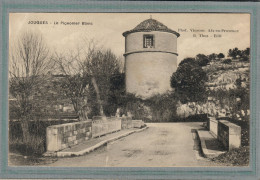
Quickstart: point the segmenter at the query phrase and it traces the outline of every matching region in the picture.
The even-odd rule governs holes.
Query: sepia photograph
[[[8,166],[59,167],[249,167],[251,146],[250,141],[250,86],[250,54],[251,14],[246,13],[63,13],[9,13],[8,96]]]

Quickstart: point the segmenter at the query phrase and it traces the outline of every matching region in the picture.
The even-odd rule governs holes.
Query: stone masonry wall
[[[95,116],[97,117],[93,117],[92,126],[92,137],[96,137],[121,130],[121,119],[116,117],[108,117],[110,118],[103,117],[99,117]]]
[[[218,120],[215,119],[217,118],[211,117],[210,117],[208,121],[209,130],[211,131],[213,135],[217,137],[218,133]]]
[[[51,126],[47,127],[46,134],[47,135],[46,139],[47,151],[58,151],[69,147],[80,143],[92,137],[91,130],[92,132],[92,125],[91,121],[81,121],[83,122],[70,123],[58,125]]]
[[[241,127],[230,122],[225,120],[220,120],[218,123],[218,140],[223,144],[226,149],[226,150],[230,150],[234,148],[239,148],[241,145]]]
[[[47,127],[46,132],[46,137],[47,151],[50,152],[60,151],[61,150],[78,144],[86,140],[114,132],[119,131],[122,129],[127,129],[132,128],[132,118],[130,117],[107,117],[95,116],[94,115],[93,120],[83,121],[73,123],[61,124]]]
[[[132,118],[130,117],[122,117],[121,120],[121,129],[127,129],[132,128]]]

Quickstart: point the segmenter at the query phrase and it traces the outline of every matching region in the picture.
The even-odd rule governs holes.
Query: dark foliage
[[[226,59],[222,61],[222,63],[227,64],[231,64],[232,60],[230,59]]]
[[[212,159],[214,161],[215,161],[227,164],[227,165],[238,166],[248,166],[249,164],[250,151],[249,147],[242,147],[240,148],[234,149],[226,153],[222,154],[217,157]]]
[[[220,59],[225,57],[226,56],[222,53],[220,53],[216,56],[219,58],[220,58]]]
[[[248,62],[250,58],[248,56],[244,56],[240,58],[240,61],[247,62]]]
[[[48,126],[67,123],[75,122],[75,120],[66,120],[68,121],[62,120],[54,120],[50,121],[28,121],[29,125],[29,130],[30,138],[28,142],[23,142],[23,134],[21,126],[21,122],[17,121],[10,121],[9,124],[9,148],[10,152],[16,152],[20,153],[24,155],[40,155],[46,151],[46,129]]]
[[[144,99],[137,97],[134,94],[128,93],[126,95],[119,97],[122,98],[122,102],[120,105],[121,111],[121,115],[123,114],[127,115],[127,112],[130,112],[133,117],[133,119],[141,119],[145,121],[146,122],[171,122],[176,116],[176,106],[177,102],[175,97],[174,99],[174,94],[170,93],[168,93],[161,95],[156,95],[146,99]]]
[[[247,61],[249,60],[250,52],[250,48],[246,48],[245,50],[240,50],[237,48],[233,48],[235,49],[229,49],[228,54],[228,56],[234,58],[232,59],[241,58],[239,59],[243,61]]]
[[[209,61],[210,62],[209,58],[205,55],[203,54],[198,54],[195,59],[197,62],[199,66],[204,66],[208,65]]]
[[[217,54],[213,53],[209,55],[208,56],[209,61],[213,61],[216,60],[217,56]]]
[[[233,58],[234,59],[238,57],[239,56],[241,56],[241,49],[240,51],[237,47],[233,49],[229,49],[228,54],[228,56]]]
[[[91,107],[92,105],[92,112],[90,118],[91,116],[100,115],[111,115],[111,113],[115,113],[114,108],[111,109],[111,104],[108,99],[109,99],[111,83],[111,78],[116,75],[120,74],[121,65],[119,60],[115,55],[110,49],[104,50],[97,50],[93,49],[84,62],[84,66],[86,70],[85,73],[90,75],[91,77],[91,81],[90,88],[91,92],[89,93],[88,100],[92,101]],[[93,97],[97,98],[94,101]]]
[[[239,121],[237,118],[237,114],[238,114],[242,117],[244,121],[248,121],[249,123],[249,115],[247,114],[247,110],[249,110],[250,93],[249,88],[239,87],[239,85],[237,89],[223,90],[225,89],[219,89],[216,91],[211,91],[209,92],[210,96],[211,96],[219,100],[219,103],[221,108],[225,108],[226,105],[228,105],[230,109],[230,116],[238,121]],[[241,114],[241,110],[243,110],[245,114],[246,115],[243,115]],[[239,82],[238,80],[238,84],[240,84]]]
[[[180,63],[178,68],[176,72],[172,74],[171,81],[171,87],[175,89],[176,97],[179,97],[179,100],[184,104],[188,102],[201,102],[205,100],[206,98],[206,92],[205,83],[207,80],[207,76],[205,72],[203,70],[193,58],[186,58]]]
[[[134,94],[128,93],[124,96],[124,101],[122,113],[126,115],[128,111],[129,112],[132,114],[134,120],[135,119],[140,119],[144,120],[146,119],[148,115],[145,109],[145,107],[144,100],[140,98],[135,96]]]
[[[242,51],[243,55],[248,56],[250,55],[250,48],[246,48],[246,49]]]
[[[177,118],[172,121],[176,122],[207,122],[208,119],[207,114],[195,114],[197,115],[192,115],[185,118]]]
[[[157,95],[145,100],[144,103],[146,106],[150,108],[150,113],[152,117],[151,121],[156,122],[169,122],[174,121],[175,118],[176,120],[177,101],[177,98],[176,98],[174,93],[165,93],[167,94]]]
[[[82,111],[87,108],[85,106],[87,105],[83,102],[85,101],[87,97],[86,97],[88,92],[86,87],[89,83],[90,85],[90,77],[85,75],[83,76],[78,73],[79,74],[71,75],[67,75],[60,79],[60,81],[56,81],[54,85],[56,89],[56,91],[60,92],[62,95],[60,98],[60,100],[65,99],[64,96],[71,101],[72,104],[76,113],[80,116],[82,116]]]
[[[96,77],[98,85],[100,89],[100,96],[102,100],[102,104],[105,116],[114,116],[116,112],[117,108],[123,107],[125,104],[125,74],[123,73],[117,73],[107,76],[98,76]],[[93,84],[89,84],[88,101],[88,105],[90,110],[91,110],[88,115],[90,117],[99,115],[99,105],[96,99],[96,92],[94,88]]]
[[[114,74],[110,79],[110,85],[108,97],[108,102],[104,108],[104,113],[109,116],[113,115],[114,116],[117,109],[124,106],[126,102],[125,101],[125,74],[123,73],[117,73],[119,74]]]

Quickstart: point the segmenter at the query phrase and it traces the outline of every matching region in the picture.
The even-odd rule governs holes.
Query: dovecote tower
[[[125,38],[125,62],[126,84],[126,92],[133,93],[140,96],[144,98],[149,97],[156,94],[162,94],[166,92],[171,89],[170,84],[170,78],[172,74],[176,71],[177,67],[177,39],[180,35],[175,31],[170,29],[166,26],[154,19],[150,18],[142,22],[133,29],[122,33]]]

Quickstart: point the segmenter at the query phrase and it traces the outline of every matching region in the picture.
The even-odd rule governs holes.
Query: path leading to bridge
[[[149,128],[147,130],[132,134],[128,136],[108,144],[108,145],[86,155],[77,157],[60,158],[55,163],[47,165],[50,166],[95,167],[167,167],[180,166],[184,167],[197,166],[218,166],[218,164],[212,162],[200,156],[198,152],[198,143],[195,139],[194,129],[198,129],[202,128],[202,123],[148,123]]]

